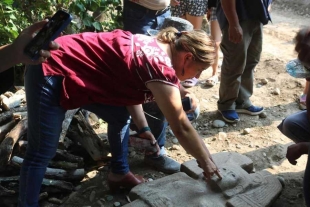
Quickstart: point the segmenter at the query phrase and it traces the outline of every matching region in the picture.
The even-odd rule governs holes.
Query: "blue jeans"
[[[170,10],[168,10],[164,13],[159,15],[155,15],[148,12],[146,8],[140,7],[140,8],[135,6],[135,7],[131,6],[135,3],[129,2],[126,0],[124,2],[123,14],[123,18],[124,30],[129,31],[134,34],[149,34],[146,32],[150,29],[156,29],[160,28],[163,23],[165,18],[171,16],[171,14]]]
[[[42,70],[41,65],[36,66],[31,66],[27,68],[25,76],[25,84],[28,112],[28,130],[27,134],[28,142],[28,146],[20,174],[20,179],[19,198],[18,202],[20,207],[38,207],[38,198],[42,182],[48,163],[55,155],[58,144],[59,138],[62,128],[62,122],[65,116],[66,110],[60,106],[60,100],[63,78],[59,76],[48,76],[44,77]],[[119,174],[126,174],[129,170],[127,159],[129,130],[130,117],[126,107],[112,106],[101,104],[94,104],[82,107],[96,114],[108,123],[108,136],[112,154],[111,165],[111,172]]]
[[[309,120],[307,116],[307,110],[303,110],[305,111],[298,112],[294,114],[290,115],[284,119],[278,127],[279,130],[286,136],[291,139],[296,143],[303,142],[310,142],[310,124]],[[309,161],[310,155],[310,148],[308,151],[308,159],[305,171],[303,183],[303,187],[304,195],[306,203],[307,206],[310,207],[310,197],[309,193],[310,187],[310,159]]]
[[[307,110],[304,110],[291,115],[290,115],[284,119],[278,127],[279,130],[286,136],[291,139],[296,143],[303,142],[310,142],[310,123],[307,116]]]

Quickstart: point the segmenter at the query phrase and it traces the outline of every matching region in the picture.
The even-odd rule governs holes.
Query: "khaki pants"
[[[234,110],[237,108],[247,108],[252,105],[251,101],[249,99],[253,92],[253,75],[254,69],[259,62],[262,49],[262,25],[259,21],[249,20],[244,21],[240,22],[243,32],[243,38],[240,43],[236,44],[229,41],[229,37],[228,26],[221,31],[223,35],[220,47],[223,53],[223,61],[221,69],[221,79],[219,93],[218,110]]]

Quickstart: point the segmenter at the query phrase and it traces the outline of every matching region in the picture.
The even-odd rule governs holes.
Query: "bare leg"
[[[201,29],[202,27],[203,17],[205,16],[194,16],[190,15],[187,13],[186,12],[185,19],[187,20],[193,24],[194,29]]]
[[[304,88],[303,93],[300,97],[299,102],[300,102],[299,104],[299,108],[302,110],[306,110],[307,108],[306,103],[307,95],[309,88],[309,81],[306,81],[306,84]]]
[[[212,66],[212,75],[208,80],[207,78],[205,86],[213,86],[217,83],[219,78],[218,77],[217,71],[218,69],[219,51],[219,47],[221,40],[221,31],[217,20],[214,20],[210,22],[211,30],[211,35],[215,42],[215,50],[216,54],[214,63]]]
[[[216,55],[214,64],[212,66],[212,71],[213,69],[212,76],[217,75],[218,64],[219,56],[219,47],[221,40],[221,31],[217,20],[210,22],[211,26],[211,35],[214,40],[216,44]]]

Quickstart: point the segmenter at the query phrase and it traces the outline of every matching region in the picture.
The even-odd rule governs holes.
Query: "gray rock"
[[[218,128],[223,128],[225,126],[225,122],[221,120],[214,120],[212,124],[213,127]]]
[[[121,203],[119,202],[114,202],[114,206],[117,207],[121,206]]]
[[[253,162],[247,157],[237,153],[224,152],[211,155],[219,168],[222,177],[221,181],[217,176],[213,176],[209,183],[204,180],[199,178],[195,180],[183,172],[176,173],[159,179],[154,181],[141,184],[135,187],[130,191],[129,195],[131,203],[124,205],[126,207],[171,207],[175,206],[182,207],[186,207],[191,206],[196,207],[200,206],[217,207],[223,207],[227,206],[236,207],[262,207],[271,206],[276,197],[280,194],[282,187],[278,179],[273,175],[267,171],[261,171],[254,173],[250,173],[239,166],[243,162],[249,164],[248,161]],[[190,160],[191,164],[188,171],[195,171],[199,169],[195,160]]]
[[[264,86],[265,85],[268,83],[268,79],[265,78],[261,80],[261,82]]]
[[[263,112],[259,114],[259,117],[262,118],[266,118],[267,116],[266,112]]]
[[[94,200],[96,193],[95,191],[92,191],[89,197],[90,202],[92,202]]]
[[[177,138],[173,138],[175,139],[172,139],[172,143],[176,144],[179,143]]]

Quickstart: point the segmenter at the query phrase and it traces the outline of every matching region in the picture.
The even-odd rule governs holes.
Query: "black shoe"
[[[155,158],[150,156],[145,156],[144,159],[145,164],[146,164],[153,167],[159,171],[169,174],[180,172],[180,163],[179,163],[173,159],[163,155],[160,156]]]

